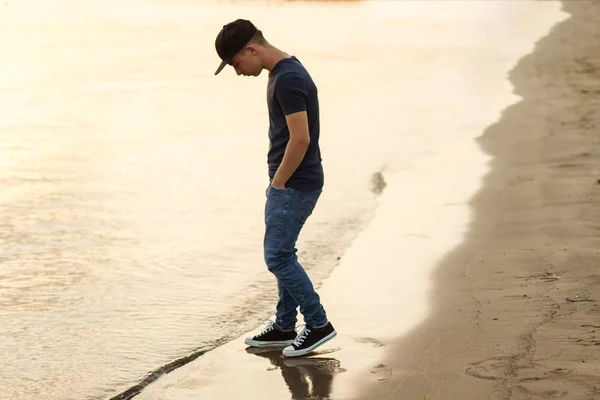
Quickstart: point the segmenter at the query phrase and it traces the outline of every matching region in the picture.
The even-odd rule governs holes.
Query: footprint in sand
[[[353,340],[359,343],[367,344],[371,344],[375,347],[380,347],[385,346],[385,343],[376,339],[367,337],[364,337],[360,338],[353,338]]]
[[[392,373],[392,369],[387,366],[384,364],[380,364],[375,367],[369,370],[373,374],[374,374],[377,379],[378,382],[382,382],[386,381],[391,377]]]
[[[474,363],[472,367],[467,368],[465,371],[466,374],[480,379],[491,380],[497,380],[501,379],[506,376],[509,366],[506,360],[501,358],[494,358],[485,360],[478,363]]]

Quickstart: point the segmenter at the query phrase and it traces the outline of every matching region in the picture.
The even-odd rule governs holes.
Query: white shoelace
[[[259,337],[275,329],[274,324],[275,323],[271,320],[266,320],[267,326],[266,324],[265,328],[256,336]]]
[[[296,338],[293,343],[294,346],[297,347],[301,346],[303,342],[311,331],[311,330],[305,327],[301,331]]]

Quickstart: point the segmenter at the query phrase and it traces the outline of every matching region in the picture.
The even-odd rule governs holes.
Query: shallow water
[[[0,8],[0,361],[2,365],[0,399],[96,399],[110,396],[140,381],[147,373],[198,348],[208,348],[253,327],[272,312],[277,289],[262,260],[264,190],[267,185],[266,152],[268,147],[265,90],[266,73],[257,79],[236,77],[230,68],[216,78],[213,74],[219,62],[214,50],[214,37],[224,22],[243,16],[252,19],[275,45],[297,56],[308,68],[321,92],[322,148],[326,178],[325,191],[299,242],[301,260],[317,283],[327,276],[353,238],[369,221],[378,202],[370,183],[373,173],[407,169],[416,160],[459,139],[438,133],[456,121],[490,121],[492,107],[462,107],[460,100],[483,86],[489,92],[493,84],[468,73],[474,66],[461,49],[487,37],[504,33],[483,19],[514,18],[510,7],[457,6],[455,1],[431,8],[424,2],[287,3],[278,1],[220,2],[109,0],[95,3],[70,0],[21,0]],[[462,80],[464,93],[457,92],[455,105],[436,97],[449,79]],[[428,130],[419,129],[427,120]]]

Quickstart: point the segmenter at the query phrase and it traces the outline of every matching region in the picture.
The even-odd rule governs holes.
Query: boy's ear
[[[254,55],[258,53],[258,50],[256,46],[251,44],[247,46],[246,47],[247,51]]]

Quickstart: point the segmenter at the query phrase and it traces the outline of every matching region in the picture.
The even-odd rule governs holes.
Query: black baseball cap
[[[215,46],[218,54],[222,61],[215,73],[216,76],[231,60],[252,38],[258,30],[249,20],[238,19],[225,25],[216,37]]]

